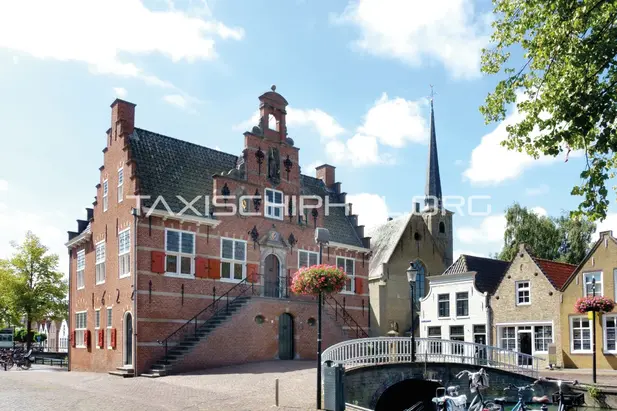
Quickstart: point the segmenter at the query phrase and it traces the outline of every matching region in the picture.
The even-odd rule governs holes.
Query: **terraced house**
[[[316,264],[319,250],[314,238],[317,226],[329,229],[330,241],[323,249],[323,262],[342,267],[350,277],[343,292],[325,300],[323,348],[344,339],[365,336],[369,325],[368,268],[369,242],[335,178],[335,167],[326,164],[316,168],[317,179],[301,174],[298,149],[286,131],[286,100],[273,88],[259,97],[261,118],[258,125],[244,133],[244,147],[239,155],[232,155],[135,127],[135,104],[117,99],[111,106],[111,127],[105,135],[104,158],[95,200],[85,220],[78,220],[78,231],[69,232],[70,268],[70,366],[72,370],[111,371],[124,375],[142,374],[156,376],[171,372],[268,359],[315,358],[317,303],[313,297],[293,295],[289,288],[291,277],[299,267]]]

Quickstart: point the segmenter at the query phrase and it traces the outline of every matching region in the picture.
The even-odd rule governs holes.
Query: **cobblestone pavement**
[[[297,361],[273,361],[212,369],[200,374],[188,374],[152,379],[142,377],[125,379],[106,374],[58,371],[55,367],[36,365],[29,371],[13,370],[6,372],[0,370],[0,409],[9,411],[36,410],[80,410],[115,411],[119,410],[144,411],[172,410],[195,411],[201,410],[232,411],[246,411],[279,410],[284,411],[315,410],[315,390],[316,378],[313,362]],[[275,407],[275,378],[279,378],[280,391],[279,408]]]

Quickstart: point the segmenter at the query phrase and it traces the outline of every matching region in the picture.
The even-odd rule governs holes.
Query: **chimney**
[[[112,112],[111,125],[111,138],[110,145],[119,138],[117,137],[123,138],[128,136],[134,131],[135,113],[135,104],[120,99],[116,99],[111,105]]]
[[[316,174],[317,178],[322,180],[327,187],[331,187],[335,182],[335,167],[327,164],[326,164],[316,167]]]

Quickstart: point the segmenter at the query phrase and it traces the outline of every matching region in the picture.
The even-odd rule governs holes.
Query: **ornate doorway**
[[[282,294],[280,287],[280,263],[278,259],[274,254],[270,254],[265,258],[264,265],[264,296],[269,297],[280,298]]]
[[[284,360],[290,360],[294,359],[294,334],[293,317],[288,313],[283,313],[279,318],[279,359]]]

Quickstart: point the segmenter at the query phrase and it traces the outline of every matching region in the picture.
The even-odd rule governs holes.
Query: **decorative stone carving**
[[[279,152],[277,148],[270,148],[268,156],[268,177],[271,182],[275,185],[279,184],[280,180],[280,157]]]

